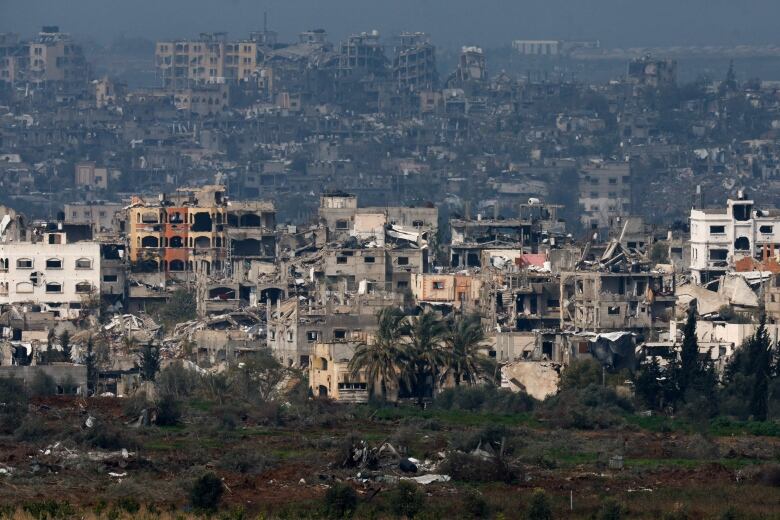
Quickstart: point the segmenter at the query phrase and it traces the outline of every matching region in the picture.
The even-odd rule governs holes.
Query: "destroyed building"
[[[729,199],[725,209],[692,209],[690,213],[691,275],[696,283],[704,284],[715,280],[734,267],[742,259],[763,259],[767,257],[775,257],[780,246],[780,215],[777,211],[757,208],[753,200],[748,199],[744,192],[739,192],[737,199]]]
[[[275,234],[275,208],[270,202],[229,202],[223,186],[209,186],[196,190],[182,189],[174,195],[161,195],[158,201],[148,202],[136,196],[127,210],[125,226],[128,234],[129,258],[135,273],[162,273],[165,278],[187,279],[199,273],[203,275],[229,274],[242,271],[244,262],[273,261],[276,255]]]
[[[352,403],[366,403],[369,398],[368,383],[365,369],[361,370],[354,376],[348,365],[360,343],[352,342],[317,342],[314,346],[312,354],[312,361],[309,367],[309,387],[311,392],[315,397],[332,399],[338,401]]]
[[[450,266],[455,267],[478,267],[482,265],[482,255],[484,251],[501,250],[519,250],[531,253],[538,253],[542,248],[555,246],[556,242],[565,231],[565,223],[556,215],[561,207],[550,204],[543,204],[537,200],[530,200],[528,204],[521,205],[518,218],[502,218],[498,217],[488,218],[478,214],[476,219],[467,218],[454,218],[450,220],[451,237],[450,252]]]

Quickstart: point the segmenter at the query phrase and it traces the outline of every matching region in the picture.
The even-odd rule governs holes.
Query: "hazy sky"
[[[780,0],[349,0],[0,0],[0,32],[11,31],[31,36],[42,25],[60,25],[62,30],[106,42],[121,34],[154,38],[192,36],[203,31],[228,31],[232,36],[240,37],[262,27],[262,12],[268,11],[270,28],[278,31],[283,40],[291,40],[300,30],[321,27],[327,30],[333,42],[348,33],[378,29],[386,36],[405,30],[430,32],[437,44],[448,47],[469,43],[497,47],[517,38],[582,39],[600,39],[606,46],[780,43],[780,32],[776,28],[780,13]]]

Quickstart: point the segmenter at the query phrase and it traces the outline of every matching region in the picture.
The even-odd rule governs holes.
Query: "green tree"
[[[640,369],[635,376],[634,380],[636,396],[646,405],[652,409],[662,409],[664,405],[664,392],[663,377],[657,356],[653,356],[650,362]]]
[[[378,328],[374,338],[370,343],[362,344],[357,347],[349,364],[349,369],[353,378],[357,376],[361,370],[365,370],[368,383],[371,389],[375,390],[375,385],[379,384],[380,394],[383,399],[387,398],[388,385],[395,385],[400,375],[400,367],[405,358],[406,354],[403,342],[408,329],[404,314],[396,307],[386,307],[377,312]]]
[[[552,520],[553,516],[549,499],[546,493],[542,489],[538,489],[533,493],[526,515],[527,520]]]
[[[751,391],[750,406],[750,413],[756,421],[765,421],[767,418],[768,406],[768,397],[769,379],[771,367],[771,347],[769,337],[765,326],[766,316],[763,312],[760,318],[759,326],[750,342],[748,343],[750,364],[750,369],[753,376],[753,383]]]
[[[601,385],[603,378],[603,368],[601,364],[593,359],[584,359],[571,362],[564,370],[561,375],[560,390],[562,391],[572,389],[582,390],[591,385]]]
[[[689,386],[696,377],[699,370],[699,363],[698,358],[699,354],[696,333],[696,309],[692,307],[688,313],[686,324],[683,330],[683,340],[681,352],[679,368],[676,372],[676,382],[681,396],[684,395]]]
[[[87,340],[86,347],[86,353],[84,357],[84,363],[87,369],[87,380],[88,392],[94,393],[97,388],[98,371],[97,369],[96,356],[94,350],[94,344],[93,337],[90,335]]]
[[[204,511],[213,511],[217,509],[224,491],[224,484],[214,472],[207,472],[197,479],[194,483],[190,491],[190,501],[194,509]]]
[[[426,395],[432,395],[436,379],[443,364],[444,354],[442,346],[447,330],[444,322],[432,311],[426,311],[419,315],[410,319],[409,340],[407,347],[406,365],[404,367],[404,371],[412,385],[412,390],[421,405]]]
[[[443,356],[444,370],[443,377],[452,375],[455,385],[460,386],[461,382],[465,382],[469,385],[475,384],[488,358],[481,352],[485,342],[485,335],[481,323],[481,317],[476,314],[458,318],[445,337],[446,349]]]
[[[62,357],[64,361],[68,362],[71,360],[71,356],[70,333],[66,330],[60,334],[59,341],[62,352]]]
[[[138,356],[138,365],[142,379],[146,381],[154,381],[157,373],[160,368],[160,354],[157,348],[147,344],[141,351]]]

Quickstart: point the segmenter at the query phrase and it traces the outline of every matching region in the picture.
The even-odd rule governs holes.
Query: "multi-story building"
[[[120,231],[116,227],[116,213],[122,209],[122,204],[117,202],[97,201],[80,202],[66,203],[63,210],[63,222],[67,224],[90,225],[94,235],[103,232],[116,232]]]
[[[37,242],[17,242],[0,244],[0,304],[11,304],[28,307],[32,311],[52,312],[56,318],[71,319],[78,317],[82,309],[99,296],[101,288],[101,245],[95,242],[68,242],[66,233],[52,232],[42,234],[42,240]]]
[[[220,81],[235,82],[249,80],[257,67],[258,42],[250,40],[228,41],[225,33],[202,33],[198,40],[157,41],[155,55],[156,65],[162,84],[166,88],[183,89],[195,84]]]
[[[387,61],[378,31],[375,30],[369,33],[363,33],[351,35],[341,43],[337,70],[339,77],[345,77],[357,74],[380,74],[384,73]]]
[[[34,83],[59,82],[67,86],[86,86],[89,79],[88,65],[85,59],[82,47],[74,42],[68,34],[60,32],[58,26],[44,26],[36,39],[29,43],[29,57],[26,79]]]
[[[656,59],[648,55],[643,57],[631,60],[628,65],[628,80],[634,84],[653,87],[655,88],[659,87],[672,85],[676,83],[677,71],[677,64],[676,60],[668,59]]]
[[[703,284],[718,278],[734,267],[737,261],[743,258],[761,259],[769,253],[772,257],[780,246],[780,213],[776,210],[765,210],[756,208],[753,201],[748,199],[742,191],[736,200],[729,199],[725,209],[692,209],[690,216],[690,265],[692,277],[696,283]]]
[[[134,269],[140,272],[161,272],[174,277],[187,277],[189,273],[216,274],[220,272],[227,274],[238,271],[238,265],[251,260],[272,261],[276,255],[275,234],[275,211],[273,203],[260,201],[246,202],[228,202],[224,186],[206,186],[199,189],[181,189],[174,196],[161,195],[158,201],[148,203],[139,197],[134,197],[127,211],[125,227],[129,241],[129,258]]]
[[[18,35],[10,33],[0,33],[0,81],[15,82],[26,81],[39,86],[55,83],[69,90],[86,88],[89,80],[89,67],[85,59],[82,47],[73,41],[70,35],[61,32],[57,26],[44,26],[36,38],[28,41],[20,40]]]
[[[29,48],[19,40],[19,34],[11,33],[0,33],[0,82],[7,82],[12,83],[16,81],[21,71],[26,70],[27,64],[29,57]]]
[[[361,403],[367,402],[369,398],[368,383],[365,369],[361,369],[357,374],[353,374],[349,364],[359,343],[353,342],[332,342],[328,343],[316,343],[314,347],[313,360],[309,369],[309,384],[313,396],[333,399],[339,401]]]
[[[112,170],[108,168],[97,166],[95,162],[91,161],[83,161],[75,164],[75,182],[76,186],[83,186],[92,190],[104,190],[108,188],[109,180],[109,176],[113,175],[118,176],[118,170]]]
[[[585,165],[580,171],[579,196],[579,203],[581,207],[581,223],[584,228],[594,230],[605,230],[612,227],[615,218],[629,215],[631,211],[631,179],[630,164],[626,162],[607,162],[599,160],[594,160]]]
[[[403,33],[399,36],[400,42],[396,49],[393,64],[393,77],[400,89],[411,89],[415,91],[434,88],[438,80],[438,76],[436,68],[436,48],[431,42],[429,36],[424,33]]]
[[[431,239],[436,232],[438,225],[438,209],[434,207],[358,207],[358,200],[355,195],[342,192],[330,192],[320,196],[319,218],[328,230],[328,240],[345,240],[351,236],[365,235],[368,230],[391,228],[391,234],[405,231],[413,231],[420,234],[420,239]]]

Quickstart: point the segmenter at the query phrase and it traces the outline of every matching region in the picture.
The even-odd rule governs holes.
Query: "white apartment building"
[[[14,304],[45,312],[53,312],[54,316],[63,319],[76,319],[83,305],[92,298],[99,297],[101,284],[101,263],[100,244],[95,242],[85,242],[67,243],[65,233],[45,233],[42,242],[16,242],[0,244],[0,304]]]
[[[726,272],[733,269],[737,261],[747,256],[760,260],[766,252],[771,254],[780,249],[780,211],[755,209],[753,200],[747,200],[741,192],[736,200],[728,199],[726,209],[692,209],[690,218],[691,272],[695,283],[704,284],[717,278]]]

